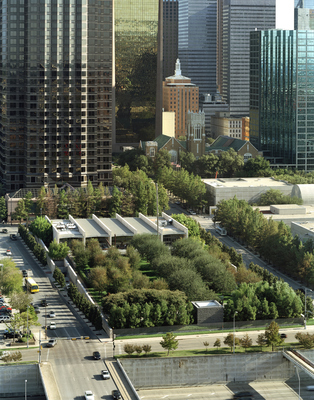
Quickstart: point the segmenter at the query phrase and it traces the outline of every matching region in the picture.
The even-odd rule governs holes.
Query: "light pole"
[[[27,348],[29,348],[29,336],[28,321],[28,316],[29,304],[27,307]]]
[[[233,317],[233,354],[235,354],[235,317],[237,313],[238,315],[238,313],[236,310]]]
[[[296,372],[298,377],[299,385],[299,392],[298,399],[300,400],[301,399],[300,396],[300,378],[298,369],[295,365]]]
[[[27,400],[27,380],[25,380],[25,400]]]
[[[307,291],[311,291],[312,293],[312,290],[307,288],[305,288],[305,304],[304,319],[304,329],[305,329],[307,328],[306,323],[306,312],[307,314],[306,307],[306,297]]]

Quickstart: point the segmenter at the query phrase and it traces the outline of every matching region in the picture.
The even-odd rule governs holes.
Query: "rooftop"
[[[215,178],[201,180],[207,185],[224,188],[235,187],[252,187],[263,186],[267,187],[271,186],[274,187],[293,186],[293,184],[290,184],[285,181],[278,181],[273,178],[259,178],[253,177],[255,178],[221,178],[213,179]]]

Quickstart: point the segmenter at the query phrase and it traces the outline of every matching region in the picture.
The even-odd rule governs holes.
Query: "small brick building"
[[[218,301],[214,300],[207,301],[198,301],[192,302],[195,310],[196,318],[195,324],[218,323],[222,323],[224,315],[223,307]]]

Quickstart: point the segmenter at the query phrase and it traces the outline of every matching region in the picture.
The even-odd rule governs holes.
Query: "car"
[[[17,240],[17,235],[15,234],[11,234],[10,236],[11,240]]]
[[[23,269],[25,270],[22,270],[22,276],[24,277],[28,277],[28,273],[27,270]]]
[[[45,300],[47,299],[43,299],[41,302],[41,304],[43,307],[47,307],[48,305],[47,301]]]
[[[180,201],[176,201],[175,204],[180,205],[181,205],[181,202]]]
[[[196,215],[196,212],[192,210],[189,210],[189,213],[192,215]]]
[[[8,256],[12,256],[12,253],[10,249],[7,249],[5,254]]]
[[[0,322],[8,322],[10,321],[12,317],[9,315],[5,315],[1,314],[0,317]]]
[[[56,329],[56,323],[55,322],[51,322],[49,326],[49,329],[54,330]]]
[[[314,391],[314,386],[308,386],[305,388],[309,391]]]
[[[47,344],[47,347],[55,347],[55,346],[57,343],[57,339],[50,339]]]
[[[0,231],[3,233],[7,233],[8,231],[8,229],[6,228],[4,228]]]
[[[54,311],[50,311],[48,315],[49,315],[50,318],[55,318],[56,316],[55,312]]]
[[[93,358],[96,360],[100,360],[101,358],[101,356],[99,351],[94,351],[93,354]]]
[[[6,331],[5,329],[3,336],[5,339],[10,338],[20,338],[22,337],[22,333],[20,332],[15,332],[11,329],[7,329]]]
[[[121,399],[121,395],[119,390],[115,389],[116,390],[112,390],[112,397],[114,400],[118,400]]]
[[[279,334],[282,339],[287,338],[287,334],[283,333],[281,333]]]
[[[93,400],[95,399],[94,396],[93,392],[89,390],[85,391],[85,400]]]
[[[110,379],[110,375],[108,370],[102,370],[101,373],[104,380]]]

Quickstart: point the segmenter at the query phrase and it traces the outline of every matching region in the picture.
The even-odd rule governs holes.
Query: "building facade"
[[[141,139],[147,140],[155,137],[155,125],[157,88],[159,84],[161,97],[162,77],[162,71],[159,71],[159,50],[162,59],[162,47],[159,42],[159,35],[162,35],[159,17],[162,23],[162,0],[115,0],[114,12],[115,16],[115,84],[116,116],[114,143],[120,143],[137,142]]]
[[[222,112],[216,112],[211,118],[211,125],[212,137],[216,139],[220,136],[226,136],[238,139],[242,139],[242,117],[238,117],[236,116],[230,115],[230,112],[226,112],[220,111]]]
[[[186,130],[186,115],[189,110],[196,113],[199,111],[199,88],[192,83],[190,78],[184,77],[181,73],[180,59],[178,59],[176,63],[175,74],[169,77],[167,77],[163,83],[163,107],[164,111],[175,112],[175,137],[185,136]]]
[[[168,76],[172,75],[173,67],[178,57],[178,10],[179,0],[163,0],[163,80]]]
[[[294,0],[295,6],[295,19],[294,21],[296,30],[313,30],[314,28],[314,0]]]
[[[1,101],[0,128],[0,180],[7,191],[14,191],[20,188],[40,187],[46,184],[68,183],[74,186],[87,185],[88,179],[95,185],[101,182],[109,184],[111,179],[112,97],[112,0],[101,0],[92,6],[81,0],[74,2],[52,0],[46,3],[39,0],[34,0],[30,3],[19,0],[1,1],[1,10],[0,26],[2,41],[0,52],[0,87]]]
[[[203,111],[197,112],[199,113],[188,112],[186,116],[186,143],[187,151],[193,153],[196,159],[199,158],[205,154],[205,114]]]
[[[271,30],[251,33],[251,67],[250,100],[250,139],[264,154],[272,163],[291,166],[301,170],[310,171],[314,170],[314,46],[314,31],[297,31]],[[274,54],[280,55],[274,58]]]
[[[222,19],[222,41],[219,37],[218,43],[221,47],[217,51],[222,54],[222,82],[218,82],[218,87],[221,87],[221,94],[224,101],[229,104],[229,111],[234,115],[248,116],[250,107],[249,105],[250,65],[250,32],[257,30],[275,29],[276,0],[223,0],[223,12],[219,15]],[[221,34],[220,29],[217,34]]]
[[[182,64],[182,69],[200,89],[200,93],[216,93],[216,45],[217,29],[216,25],[217,21],[217,0],[179,0],[178,54]]]

